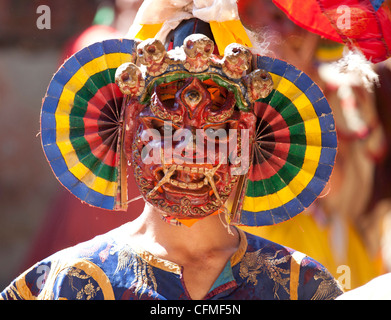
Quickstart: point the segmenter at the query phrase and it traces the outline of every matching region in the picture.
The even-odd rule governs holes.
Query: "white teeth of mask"
[[[221,164],[217,166],[210,169],[201,167],[191,167],[179,165],[175,165],[167,166],[163,164],[163,168],[164,176],[151,191],[147,194],[147,198],[151,196],[160,187],[165,183],[169,183],[174,186],[184,189],[195,190],[200,189],[204,186],[209,184],[211,187],[217,199],[221,201],[220,197],[217,190],[214,180],[214,176]],[[206,177],[202,181],[196,182],[190,182],[188,183],[176,180],[171,178],[175,171],[182,171],[187,173],[198,174],[202,174]]]
[[[196,183],[190,183],[180,182],[171,178],[169,182],[173,185],[185,189],[196,190],[202,188],[203,186],[208,184],[206,177],[203,181]]]

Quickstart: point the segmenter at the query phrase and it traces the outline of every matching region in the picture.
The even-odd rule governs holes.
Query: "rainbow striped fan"
[[[268,97],[257,101],[254,106],[254,111],[258,118],[256,132],[256,138],[253,154],[253,162],[250,168],[241,216],[240,223],[249,226],[273,225],[287,220],[304,211],[309,205],[313,203],[323,190],[331,174],[336,156],[337,140],[333,115],[328,103],[319,87],[304,73],[293,66],[283,61],[264,56],[259,56],[257,62],[258,68],[264,69],[270,73],[274,82],[274,89]]]
[[[133,41],[115,39],[96,43],[81,50],[66,60],[52,78],[42,105],[41,116],[41,135],[44,152],[57,179],[73,194],[84,202],[96,207],[112,210],[125,210],[125,190],[120,190],[126,186],[124,175],[120,171],[124,164],[121,143],[123,109],[125,104],[124,97],[116,85],[114,77],[116,69],[123,63],[132,61]]]

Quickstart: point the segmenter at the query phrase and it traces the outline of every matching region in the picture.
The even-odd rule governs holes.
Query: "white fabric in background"
[[[236,0],[151,0],[145,0],[141,6],[129,31],[127,37],[134,39],[139,30],[141,24],[158,24],[163,23],[163,26],[156,36],[156,38],[164,42],[168,33],[179,25],[181,21],[193,18],[197,18],[207,22],[212,21],[225,22],[223,21],[240,20]]]

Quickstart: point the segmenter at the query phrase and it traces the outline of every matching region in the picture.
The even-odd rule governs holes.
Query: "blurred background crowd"
[[[39,134],[40,126],[39,120],[41,103],[51,78],[64,59],[85,46],[99,40],[125,36],[142,1],[138,0],[46,0],[0,0],[0,243],[0,292],[17,276],[37,261],[61,249],[89,239],[135,218],[142,212],[143,201],[133,201],[126,213],[110,212],[93,208],[81,203],[60,185],[53,174],[42,150]],[[323,90],[334,112],[339,143],[336,165],[327,190],[307,211],[291,220],[272,227],[244,228],[249,231],[307,254],[326,266],[346,290],[361,286],[377,276],[391,271],[391,126],[391,59],[373,66],[379,75],[380,86],[374,86],[369,90],[353,75],[342,74],[333,68],[335,62],[342,58],[344,46],[325,40],[295,25],[269,0],[243,1],[240,14],[244,25],[251,25],[256,33],[262,35],[259,40],[268,55],[285,60],[307,73]],[[36,23],[41,14],[36,11],[41,4],[50,7],[50,29],[39,29]],[[130,176],[130,198],[139,194]]]

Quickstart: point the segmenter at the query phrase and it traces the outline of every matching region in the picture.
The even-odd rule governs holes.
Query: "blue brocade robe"
[[[114,230],[88,241],[58,252],[48,258],[37,263],[14,280],[0,295],[0,299],[23,299],[27,300],[42,299],[57,299],[80,300],[107,299],[128,300],[141,299],[164,300],[191,300],[182,278],[183,268],[175,263],[156,257],[141,249],[135,248],[125,241],[123,226]],[[325,268],[313,259],[291,249],[239,230],[240,236],[240,247],[231,258],[205,298],[213,300],[221,299],[228,300],[317,299],[333,299],[343,293],[337,282]]]

